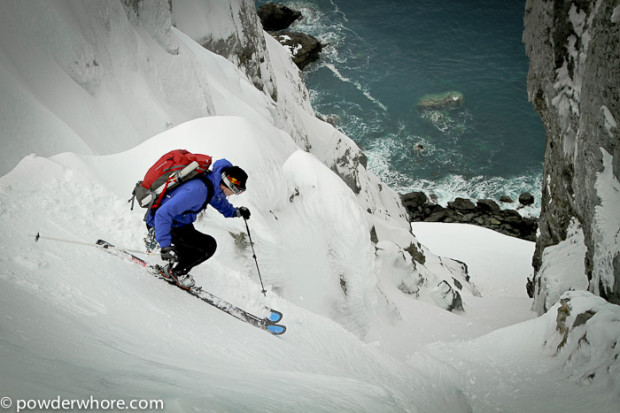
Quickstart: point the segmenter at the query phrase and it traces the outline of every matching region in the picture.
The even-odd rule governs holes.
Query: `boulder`
[[[277,31],[287,29],[291,24],[302,16],[301,12],[293,10],[286,6],[278,4],[271,3],[260,6],[257,12],[264,30],[269,31]]]
[[[490,199],[481,199],[477,201],[477,207],[484,211],[495,212],[499,212],[501,209],[498,204],[494,201]]]
[[[459,197],[457,197],[454,201],[450,202],[448,202],[448,206],[453,209],[459,211],[472,211],[476,209],[477,208],[476,206],[471,200]]]
[[[443,208],[440,208],[442,209],[433,212],[427,216],[422,220],[425,222],[446,222],[447,219],[450,219],[451,214],[450,213],[447,209]]]
[[[528,206],[534,204],[535,199],[533,195],[528,192],[525,192],[520,194],[519,199],[519,203],[524,206]]]
[[[293,61],[301,71],[309,64],[319,59],[319,54],[321,51],[323,46],[317,39],[310,35],[302,33],[290,32],[283,32],[273,36],[281,43],[281,44],[288,48],[292,56]]]
[[[423,192],[419,191],[420,192],[413,192],[406,194],[402,196],[402,201],[406,208],[415,208],[420,207],[427,203],[428,199],[427,195]]]
[[[457,106],[463,103],[464,99],[463,94],[459,92],[453,91],[443,93],[435,94],[431,94],[423,96],[418,102],[418,107],[422,109],[439,109],[452,107]]]

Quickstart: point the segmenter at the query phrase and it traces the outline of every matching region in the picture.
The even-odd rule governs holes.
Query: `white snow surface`
[[[202,48],[192,38],[201,35],[172,28],[166,0],[142,2],[136,15],[114,0],[89,1],[5,1],[0,18],[0,106],[3,173],[0,188],[0,397],[17,400],[70,399],[161,399],[169,412],[612,412],[620,399],[619,367],[620,309],[583,290],[566,294],[544,315],[537,318],[525,291],[534,244],[469,225],[416,223],[411,234],[396,194],[362,168],[353,168],[359,150],[346,136],[314,117],[298,73],[285,49],[267,34],[265,67],[278,93],[277,102],[256,88],[234,64]],[[225,218],[209,209],[195,225],[218,240],[217,255],[191,272],[204,289],[257,314],[265,304],[282,311],[288,331],[279,338],[248,325],[149,275],[143,268],[91,245],[100,237],[125,248],[143,250],[143,209],[129,210],[127,200],[135,182],[160,155],[176,147],[226,158],[249,171],[248,191],[230,201],[251,208],[250,226],[267,295],[263,297],[242,220]],[[193,28],[203,19],[220,22],[211,34],[214,38],[242,33],[230,14],[248,1],[234,0],[228,9],[215,1],[186,1],[176,18]],[[465,311],[445,311],[451,292],[458,291]],[[618,184],[600,175],[598,191],[611,197]],[[606,201],[599,212],[601,228],[616,217]],[[356,194],[333,171],[352,175],[361,190]],[[425,263],[413,262],[404,249],[410,247],[425,253]],[[33,238],[38,233],[87,245]],[[380,242],[370,241],[371,228]]]
[[[584,233],[577,219],[573,218],[567,230],[567,236],[565,240],[551,247],[547,247],[543,253],[543,261],[538,276],[541,281],[541,289],[534,304],[536,311],[541,314],[557,302],[564,291],[573,290],[587,290],[589,284],[585,267],[585,259],[587,250]]]

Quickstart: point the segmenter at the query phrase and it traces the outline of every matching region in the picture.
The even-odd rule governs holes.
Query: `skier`
[[[193,224],[197,217],[209,204],[226,217],[242,217],[246,220],[250,218],[250,210],[245,207],[236,208],[227,200],[228,196],[241,194],[246,188],[247,175],[239,166],[233,166],[227,159],[220,159],[213,164],[213,170],[200,174],[195,178],[183,183],[167,192],[155,212],[149,211],[145,220],[151,234],[154,229],[155,238],[161,248],[161,258],[169,262],[162,270],[162,275],[174,281],[182,288],[189,289],[195,285],[195,281],[189,272],[192,268],[210,258],[217,248],[216,240],[211,236],[197,231]]]

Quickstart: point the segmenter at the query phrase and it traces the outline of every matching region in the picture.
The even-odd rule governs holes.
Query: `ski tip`
[[[266,327],[266,329],[274,335],[281,335],[285,333],[286,331],[286,327],[282,325],[275,324],[271,324]]]
[[[281,320],[283,316],[281,312],[277,311],[278,310],[269,309],[270,312],[269,319],[272,323],[276,323],[280,321]]]

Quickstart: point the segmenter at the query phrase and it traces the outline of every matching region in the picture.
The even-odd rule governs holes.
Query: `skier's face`
[[[226,192],[226,196],[229,196],[231,194],[240,194],[246,190],[242,189],[240,181],[234,177],[222,173],[222,180],[220,184],[228,189],[231,193]]]
[[[228,197],[232,195],[234,195],[233,191],[229,189],[229,188],[224,185],[220,185],[220,186],[226,197]]]

